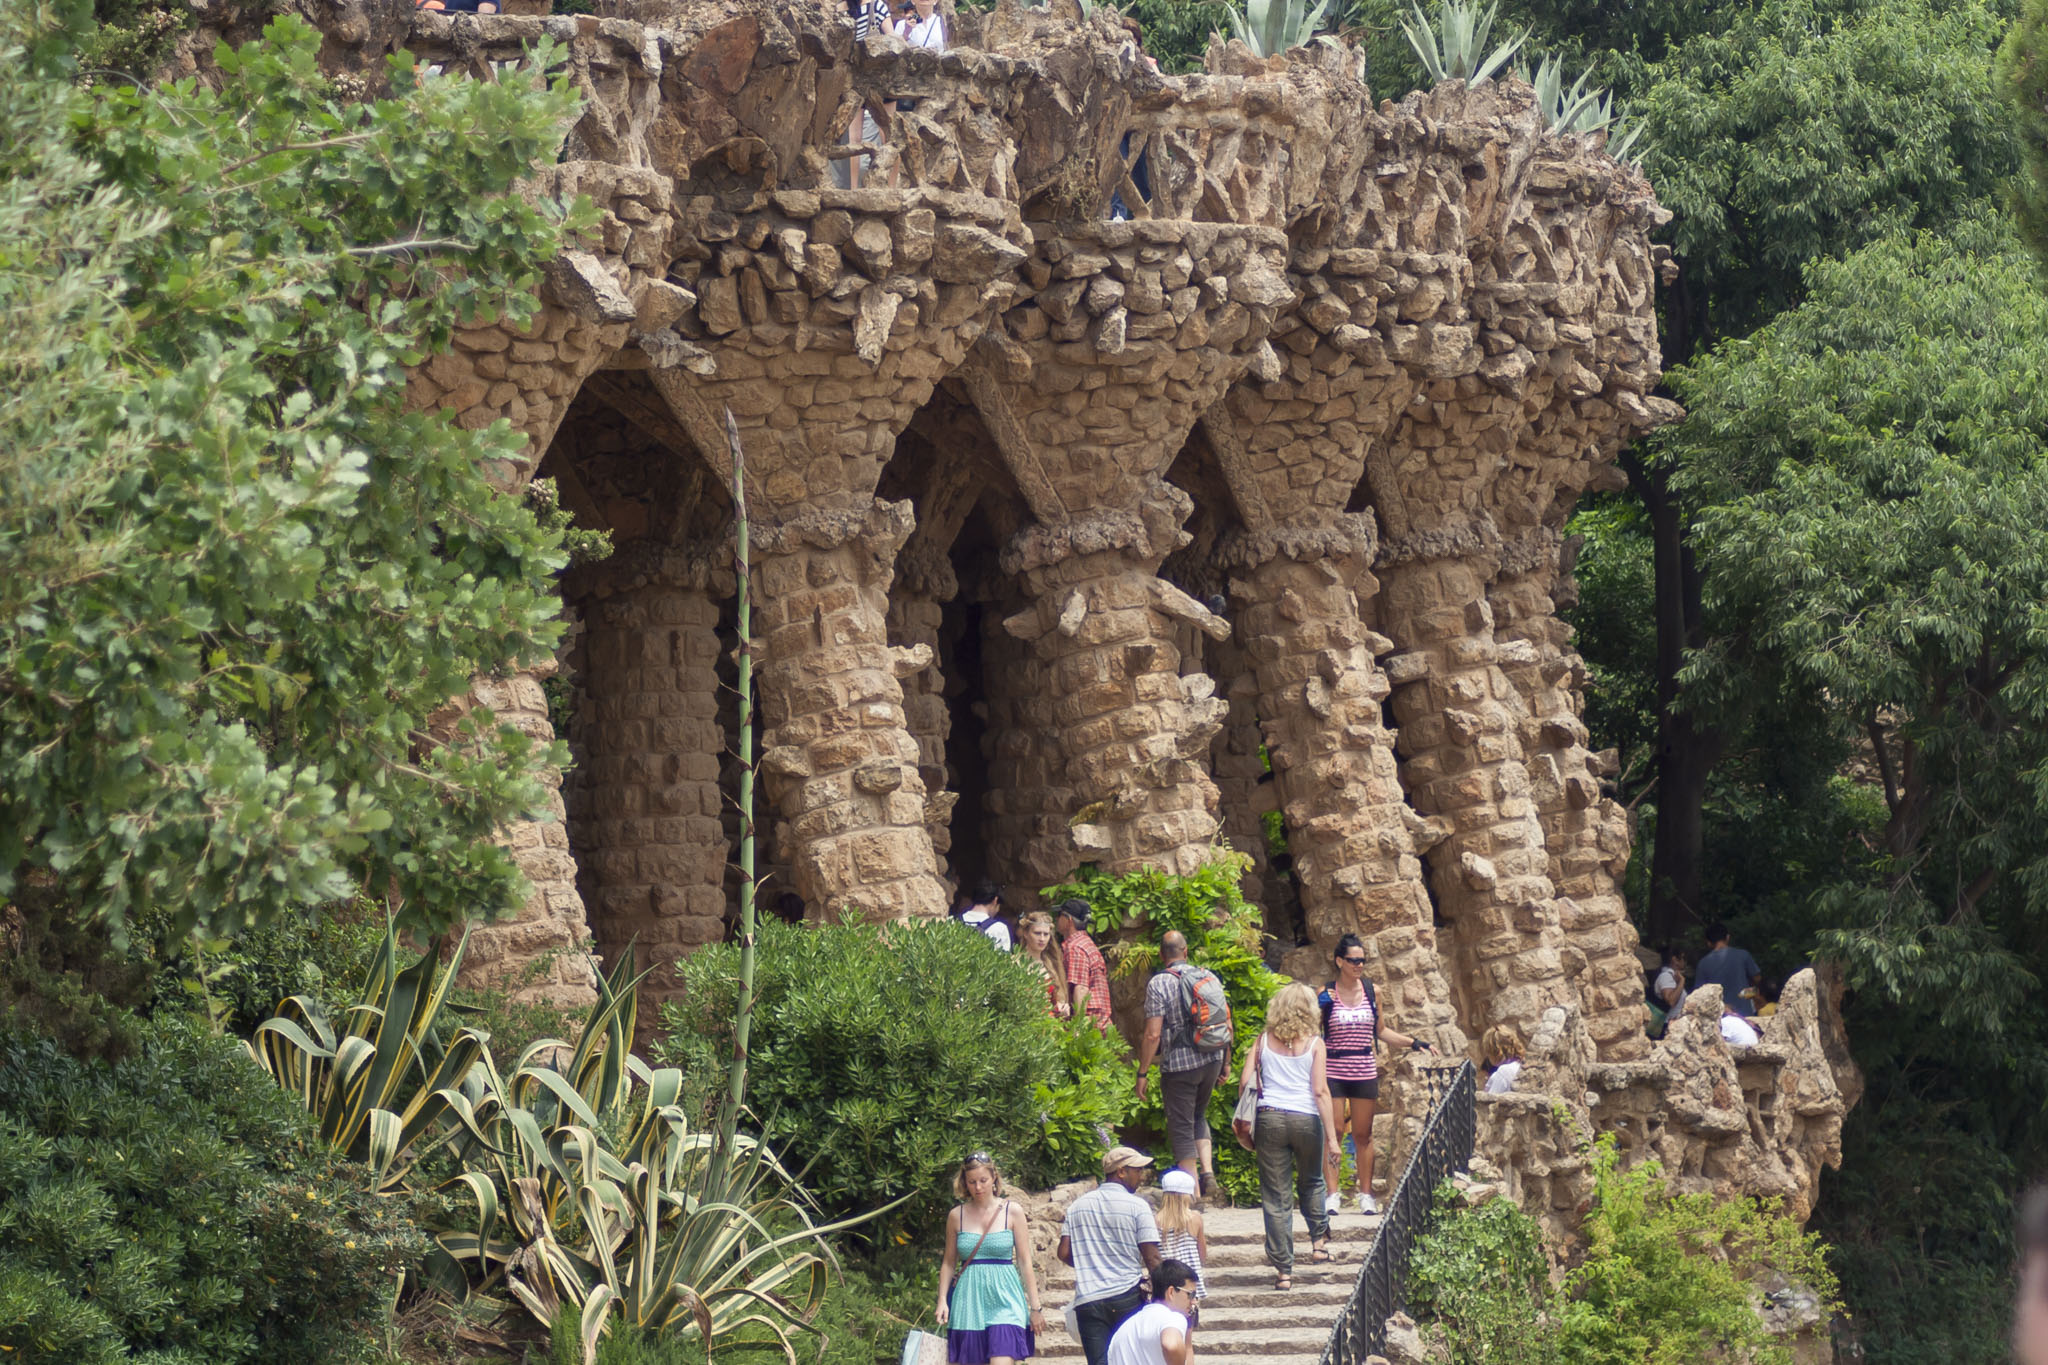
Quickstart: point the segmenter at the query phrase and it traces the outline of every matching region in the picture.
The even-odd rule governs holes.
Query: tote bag
[[[1262,1087],[1263,1033],[1256,1045],[1254,1077],[1258,1084],[1242,1090],[1233,1113],[1232,1128],[1239,1145],[1247,1151],[1255,1150],[1255,1134],[1258,1103]]]

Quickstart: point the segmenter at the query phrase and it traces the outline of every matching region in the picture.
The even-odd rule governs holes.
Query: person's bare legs
[[[1350,1128],[1353,1138],[1357,1188],[1362,1197],[1370,1199],[1375,1158],[1372,1133],[1377,1101],[1370,1099],[1354,1099],[1351,1103],[1351,1117]]]
[[[1341,1191],[1341,1156],[1325,1158],[1326,1189],[1334,1195]],[[1332,1103],[1334,1119],[1340,1131],[1346,1130],[1349,1106],[1357,1102],[1347,1097],[1333,1096]]]
[[[847,132],[847,144],[857,147],[863,145],[863,122],[865,111],[863,106],[857,105],[853,113]],[[863,157],[857,154],[848,158],[849,187],[856,189],[861,188],[862,166]]]

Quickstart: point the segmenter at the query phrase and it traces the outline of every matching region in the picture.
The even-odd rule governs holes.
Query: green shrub
[[[1433,1338],[1442,1342],[1450,1365],[1547,1365],[1557,1359],[1555,1324],[1543,1313],[1548,1295],[1547,1266],[1538,1225],[1512,1201],[1500,1197],[1473,1209],[1462,1209],[1448,1183],[1437,1191],[1435,1224],[1415,1245],[1410,1260],[1409,1303]]]
[[[1812,1290],[1829,1309],[1838,1307],[1836,1283],[1819,1240],[1780,1213],[1775,1201],[1715,1200],[1710,1194],[1672,1195],[1655,1161],[1622,1171],[1612,1137],[1602,1137],[1591,1150],[1596,1187],[1582,1230],[1587,1244],[1583,1259],[1554,1290],[1548,1286],[1538,1228],[1506,1199],[1462,1211],[1440,1190],[1437,1224],[1417,1243],[1410,1260],[1410,1300],[1452,1365],[1687,1365],[1698,1360],[1739,1360],[1751,1365],[1791,1365],[1786,1344],[1767,1333],[1757,1311],[1758,1286],[1790,1281]]]
[[[927,1223],[950,1201],[950,1172],[967,1153],[984,1149],[1014,1168],[1034,1147],[1040,1130],[1036,1088],[1058,1077],[1058,1030],[1046,1010],[1044,980],[1023,961],[993,950],[986,937],[953,923],[797,927],[771,921],[761,926],[749,1063],[749,1100],[771,1142],[827,1209],[840,1215],[867,1211],[908,1194],[916,1196],[889,1221],[897,1227]],[[714,1103],[723,1091],[735,1007],[738,947],[708,946],[680,964],[687,1000],[663,1007],[664,1038],[653,1047],[657,1060],[684,1068],[694,1103]]]
[[[1589,1244],[1585,1261],[1567,1276],[1560,1316],[1560,1347],[1573,1365],[1678,1365],[1718,1354],[1763,1365],[1790,1365],[1785,1346],[1767,1334],[1753,1304],[1749,1281],[1771,1271],[1806,1285],[1831,1307],[1837,1305],[1837,1288],[1819,1240],[1779,1213],[1776,1201],[1716,1200],[1708,1194],[1674,1195],[1667,1190],[1657,1162],[1621,1170],[1613,1139],[1607,1136],[1594,1148],[1595,1196],[1583,1228]]]
[[[245,1361],[339,1361],[353,1358],[374,1338],[400,1274],[428,1249],[404,1202],[377,1197],[364,1169],[329,1157],[299,1104],[276,1089],[233,1040],[213,1037],[194,1021],[167,1014],[146,1025],[136,1054],[116,1063],[76,1060],[48,1041],[16,1032],[0,1038],[0,1341],[6,1359],[88,1365],[138,1358],[180,1365],[232,1365]]]
[[[1016,1175],[1039,1186],[1087,1175],[1100,1175],[1099,1154],[1118,1140],[1117,1131],[1140,1108],[1135,1093],[1136,1067],[1119,1035],[1105,1033],[1083,1017],[1061,1022],[1059,1073],[1034,1087],[1035,1105],[1044,1118],[1040,1141]]]

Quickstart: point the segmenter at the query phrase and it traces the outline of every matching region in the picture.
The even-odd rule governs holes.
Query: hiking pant
[[[1281,1275],[1291,1274],[1294,1265],[1292,1218],[1295,1197],[1299,1199],[1313,1242],[1328,1239],[1330,1226],[1326,1203],[1322,1120],[1316,1115],[1261,1108],[1257,1113],[1254,1138],[1259,1173],[1267,1259]]]

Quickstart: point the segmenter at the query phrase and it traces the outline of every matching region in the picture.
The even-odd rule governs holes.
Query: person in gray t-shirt
[[[1711,984],[1721,985],[1724,1002],[1746,1018],[1756,1013],[1755,999],[1742,994],[1761,982],[1761,969],[1747,950],[1730,947],[1730,934],[1726,926],[1717,921],[1709,924],[1704,932],[1710,949],[1699,961],[1695,970],[1695,989]]]

